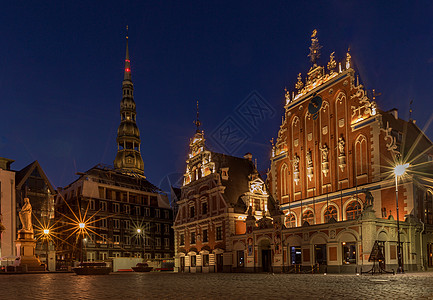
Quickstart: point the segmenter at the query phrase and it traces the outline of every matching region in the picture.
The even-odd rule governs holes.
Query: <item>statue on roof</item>
[[[313,66],[312,65],[313,68],[317,66],[317,62],[320,57],[320,49],[323,47],[319,44],[317,36],[317,31],[318,30],[314,29],[311,36],[311,46],[309,47],[310,51],[308,57],[310,57],[310,60]]]

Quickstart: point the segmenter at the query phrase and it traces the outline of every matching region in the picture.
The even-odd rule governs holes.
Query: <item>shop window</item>
[[[203,254],[202,257],[202,265],[206,267],[207,266],[209,266],[209,254]]]
[[[343,242],[342,245],[342,250],[343,264],[356,264],[356,244],[355,242],[351,242],[349,243]]]
[[[325,223],[329,222],[330,219],[333,218],[336,220],[337,220],[337,210],[335,206],[331,205],[329,206],[328,206],[324,213],[324,219]]]
[[[196,265],[196,255],[191,255],[190,258],[190,263],[191,267],[195,267]]]
[[[291,263],[292,265],[301,264],[301,247],[299,246],[294,246],[290,247],[290,253]]]
[[[349,220],[353,220],[357,218],[361,213],[361,206],[359,202],[357,201],[351,201],[353,202],[349,203],[346,209],[346,219]],[[384,212],[386,217],[386,208],[383,213],[383,210],[382,212],[382,216]]]

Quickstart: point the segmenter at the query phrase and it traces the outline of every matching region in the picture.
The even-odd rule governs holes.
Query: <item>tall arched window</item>
[[[332,216],[336,221],[337,219],[337,210],[335,206],[333,205],[329,205],[326,209],[324,213],[324,219],[325,223],[329,222]]]
[[[303,224],[304,222],[308,222],[310,224],[314,224],[314,215],[312,211],[310,210],[305,210],[303,214],[302,220]]]
[[[368,157],[367,144],[367,140],[364,135],[360,135],[357,139],[355,143],[355,165],[356,175],[358,175],[367,174],[368,166]]]
[[[286,196],[288,193],[288,183],[287,179],[288,175],[288,168],[286,164],[284,164],[281,168],[280,174],[281,182],[281,197]]]
[[[346,219],[349,220],[353,220],[357,218],[361,213],[361,206],[359,202],[357,201],[353,201],[347,205],[346,212]]]
[[[296,218],[294,214],[292,213],[291,213],[287,215],[285,219],[285,224],[286,228],[291,228],[296,227]]]

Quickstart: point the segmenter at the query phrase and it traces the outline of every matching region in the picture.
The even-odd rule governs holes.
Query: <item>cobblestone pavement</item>
[[[70,273],[50,274],[0,275],[0,299],[136,299],[262,299],[433,299],[433,273],[415,273],[399,275],[357,275],[265,274],[244,274],[240,273],[208,274],[145,273],[113,273],[107,276],[80,276]]]

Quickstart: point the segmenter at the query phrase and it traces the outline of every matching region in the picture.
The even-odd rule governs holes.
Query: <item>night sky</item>
[[[185,169],[189,139],[195,132],[196,101],[200,100],[200,116],[208,147],[212,150],[240,156],[249,151],[258,162],[259,170],[264,172],[269,167],[270,139],[276,137],[284,110],[284,87],[293,91],[299,71],[304,77],[310,66],[308,56],[311,31],[317,28],[322,56],[318,64],[326,65],[331,52],[335,51],[336,61],[342,61],[349,46],[354,64],[366,89],[383,93],[376,100],[380,109],[385,111],[397,106],[400,116],[408,120],[409,102],[413,99],[413,117],[422,129],[432,116],[433,54],[433,1],[427,1],[372,1],[368,3],[353,1],[248,1],[241,2],[223,1],[189,3],[184,1],[3,1],[0,12],[1,37],[0,58],[0,92],[1,106],[0,157],[14,159],[13,170],[19,170],[37,159],[55,187],[66,186],[78,177],[74,173],[86,171],[98,163],[112,164],[117,150],[115,138],[120,121],[119,108],[121,98],[125,50],[125,27],[129,24],[129,41],[134,97],[137,107],[137,123],[141,133],[141,149],[147,178],[156,185],[167,187],[167,176],[173,184]],[[261,103],[266,103],[268,110],[254,126],[242,119],[239,108],[250,100],[250,94],[259,95]],[[217,131],[228,122],[234,122],[245,138],[235,147],[215,138]],[[433,139],[433,126],[429,127],[427,135]]]

